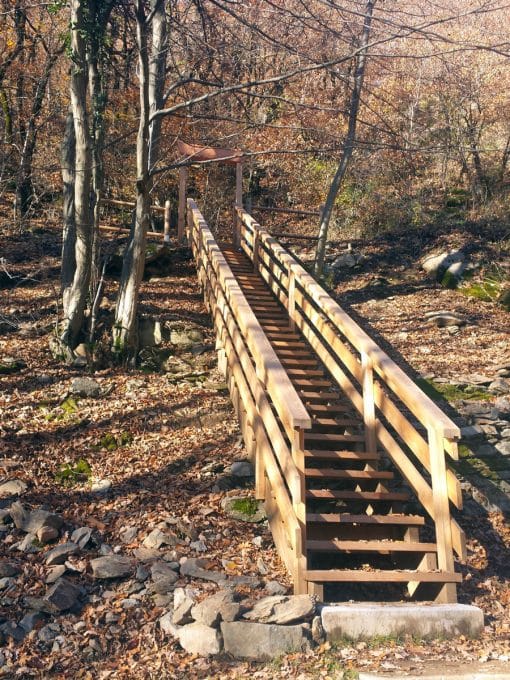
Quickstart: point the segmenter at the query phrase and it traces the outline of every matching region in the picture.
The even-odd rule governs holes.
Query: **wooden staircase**
[[[255,460],[257,473],[256,496],[265,498],[275,542],[294,579],[296,592],[309,592],[324,597],[324,586],[328,586],[328,599],[402,599],[402,583],[415,599],[455,601],[460,574],[454,571],[453,550],[462,558],[465,550],[462,532],[450,515],[449,504],[462,505],[458,483],[445,464],[445,451],[455,458],[458,429],[356,325],[309,276],[250,216],[239,210],[235,243],[218,247],[194,203],[189,200],[188,229],[206,299],[217,327],[219,362],[225,372],[249,453]],[[424,424],[425,438],[411,419],[412,415]]]

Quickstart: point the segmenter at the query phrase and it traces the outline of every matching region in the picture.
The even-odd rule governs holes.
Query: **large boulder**
[[[301,625],[283,626],[268,624],[236,621],[232,622],[223,622],[220,627],[223,636],[225,652],[235,657],[264,661],[270,660],[289,653],[305,651],[309,644],[305,631]]]

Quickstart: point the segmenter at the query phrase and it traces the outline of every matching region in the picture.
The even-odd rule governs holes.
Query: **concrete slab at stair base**
[[[410,634],[419,638],[454,637],[461,635],[474,638],[479,636],[483,630],[484,622],[483,612],[477,607],[459,604],[444,604],[404,603],[400,604],[372,603],[347,603],[322,607],[321,613],[322,624],[328,641],[335,642],[347,639],[354,640],[364,640],[376,637],[397,637]]]

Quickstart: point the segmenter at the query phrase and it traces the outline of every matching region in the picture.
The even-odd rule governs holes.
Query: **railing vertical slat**
[[[362,374],[363,416],[365,431],[365,444],[367,453],[375,453],[377,449],[376,420],[375,411],[374,388],[374,378],[373,365],[371,360],[364,352],[361,354]]]

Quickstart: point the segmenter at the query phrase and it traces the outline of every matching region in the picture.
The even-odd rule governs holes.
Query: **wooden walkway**
[[[456,601],[456,584],[461,579],[454,567],[454,553],[462,560],[465,555],[464,535],[450,513],[450,505],[462,508],[459,483],[447,465],[447,458],[457,458],[458,429],[337,304],[274,238],[241,209],[237,211],[234,244],[217,244],[195,203],[188,199],[187,227],[207,305],[216,327],[219,364],[225,374],[249,454],[256,465],[256,497],[264,499],[276,546],[293,578],[296,592],[323,595],[324,584],[328,584],[328,599],[400,599],[405,588],[409,597],[446,602]]]

